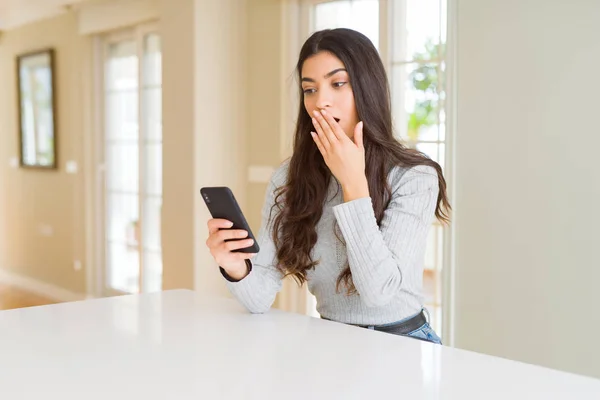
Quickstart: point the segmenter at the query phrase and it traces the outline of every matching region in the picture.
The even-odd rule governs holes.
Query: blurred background
[[[315,30],[347,26],[365,33],[378,49],[388,71],[396,135],[408,145],[426,153],[444,167],[454,212],[451,226],[432,225],[428,241],[424,275],[424,298],[434,327],[448,345],[578,373],[600,377],[600,346],[594,338],[600,329],[600,255],[600,167],[595,159],[600,142],[597,66],[600,61],[600,1],[508,0],[88,0],[0,0],[0,310],[91,298],[183,288],[230,296],[205,244],[208,213],[199,194],[200,186],[231,186],[254,231],[259,229],[261,208],[270,174],[289,155],[299,96],[294,68],[302,42]],[[314,297],[288,280],[273,306],[288,311],[317,316]]]

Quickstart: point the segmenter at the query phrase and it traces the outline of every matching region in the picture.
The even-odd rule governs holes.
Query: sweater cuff
[[[252,270],[252,264],[250,260],[246,259],[245,262],[247,267],[247,271],[246,276],[240,279],[235,279],[228,275],[224,268],[223,268],[219,266],[220,271],[223,277],[228,281],[234,283],[242,281],[244,279],[249,275]]]
[[[369,197],[365,197],[337,205],[333,207],[334,214],[339,225],[344,229],[352,230],[353,229],[358,231],[377,225],[372,203],[372,199]]]
[[[376,218],[374,212],[371,198],[367,197],[340,204],[333,207],[333,211],[342,234],[350,251],[358,248],[355,246],[367,245],[372,239],[374,233],[379,231]]]

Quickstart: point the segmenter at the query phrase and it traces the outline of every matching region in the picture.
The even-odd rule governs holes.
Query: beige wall
[[[281,161],[280,144],[283,127],[280,118],[283,105],[281,97],[283,85],[282,66],[280,62],[282,55],[282,37],[283,31],[281,14],[282,10],[281,0],[261,0],[253,2],[248,11],[248,66],[247,77],[248,87],[247,98],[248,120],[248,161],[250,166],[264,166],[277,167]],[[260,226],[260,212],[262,207],[267,186],[265,183],[255,183],[249,182],[248,188],[247,202],[246,206],[250,225],[253,230],[257,231]]]
[[[290,156],[297,109],[297,80],[295,76],[295,67],[301,43],[292,47],[293,40],[304,41],[298,28],[299,5],[297,1],[265,0],[252,0],[248,15],[248,91],[247,102],[248,114],[248,155],[250,168],[254,166],[277,168],[284,159]],[[300,288],[291,277],[284,281],[282,290],[276,297],[274,307],[293,312],[306,313],[308,303],[306,286]],[[260,226],[260,217],[267,187],[266,183],[248,182],[246,213],[252,229],[256,231]]]
[[[282,51],[281,1],[277,0],[253,0],[250,6],[239,0],[231,0],[213,3],[191,0],[174,9],[167,0],[162,3],[160,27],[164,45],[164,169],[163,243],[165,262],[165,288],[190,286],[190,276],[194,276],[194,287],[198,290],[227,295],[223,280],[204,244],[207,236],[206,223],[209,215],[198,193],[200,187],[207,185],[226,185],[232,188],[254,231],[258,231],[266,184],[247,182],[247,172],[249,165],[276,167],[280,161],[282,79],[280,62]],[[191,231],[193,235],[183,234]]]
[[[179,1],[178,7],[173,7],[170,1],[160,1],[161,18],[159,28],[161,33],[163,54],[163,205],[162,210],[163,288],[192,288],[194,280],[194,248],[196,244],[194,238],[194,202],[200,200],[194,193],[195,180],[194,115],[195,111],[194,94],[194,58],[196,41],[194,35],[194,0]]]
[[[225,283],[205,244],[207,233],[206,223],[210,216],[198,192],[202,186],[230,186],[244,210],[246,205],[247,137],[248,137],[246,95],[247,81],[246,15],[245,1],[225,0],[218,2],[186,0],[178,7],[173,7],[170,1],[163,0],[161,4],[160,27],[164,45],[163,66],[164,92],[163,110],[164,118],[164,199],[163,210],[164,288],[192,287],[200,291],[227,296]]]
[[[456,160],[456,278],[456,343],[458,347],[600,377],[600,348],[596,339],[600,326],[599,304],[600,258],[598,251],[600,218],[600,165],[597,160],[600,143],[597,119],[600,82],[593,77],[594,66],[600,64],[600,42],[598,38],[599,2],[582,0],[569,2],[539,0],[499,2],[492,0],[460,0],[458,11],[458,120]]]
[[[195,279],[194,286],[196,290],[223,295],[229,294],[225,287],[225,282],[218,270],[217,266],[205,245],[207,234],[206,222],[210,216],[199,194],[199,189],[204,186],[229,186],[243,208],[246,203],[247,146],[248,131],[246,95],[247,91],[247,45],[248,41],[246,26],[247,0],[224,0],[217,2],[208,2],[204,0],[196,0],[194,23],[196,42],[194,77],[195,101],[195,171],[196,175],[194,191],[195,207],[194,220],[196,224],[195,235]]]
[[[83,155],[82,145],[83,135],[83,95],[80,89],[82,80],[82,60],[89,48],[89,40],[77,34],[77,22],[72,13],[3,33],[0,42],[0,250],[0,269],[46,282],[76,293],[85,293],[85,274],[84,270],[74,271],[74,260],[85,261],[83,180],[82,174],[68,175],[64,168],[66,160],[75,160],[81,167]],[[58,156],[59,168],[55,171],[29,170],[9,167],[9,159],[19,156],[15,58],[17,54],[52,46],[56,50],[57,124]],[[39,232],[42,226],[50,227],[53,232],[51,236],[44,236]]]

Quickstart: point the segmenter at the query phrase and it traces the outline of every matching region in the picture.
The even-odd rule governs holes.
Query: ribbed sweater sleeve
[[[368,197],[340,204],[334,207],[334,213],[346,244],[348,259],[354,284],[363,302],[370,307],[383,306],[392,300],[402,288],[403,276],[410,269],[417,266],[434,215],[439,190],[437,173],[432,167],[418,166],[405,172],[392,189],[392,197],[389,205],[385,211],[380,226],[377,225],[372,199]]]

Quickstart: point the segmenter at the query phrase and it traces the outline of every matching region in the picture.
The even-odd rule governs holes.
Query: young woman
[[[213,219],[208,222],[209,236],[207,243],[232,293],[251,313],[264,313],[270,308],[285,276],[291,275],[301,284],[306,282],[310,291],[317,299],[317,311],[326,319],[440,343],[440,339],[426,320],[422,297],[423,262],[427,235],[434,216],[447,223],[450,208],[446,194],[446,184],[439,165],[422,154],[401,144],[393,135],[389,88],[384,67],[376,49],[363,34],[346,28],[315,32],[302,47],[297,65],[301,96],[292,157],[280,166],[271,179],[262,213],[262,225],[257,237],[261,249],[257,255],[231,251],[252,245],[245,231],[222,229],[232,227],[228,221]]]

